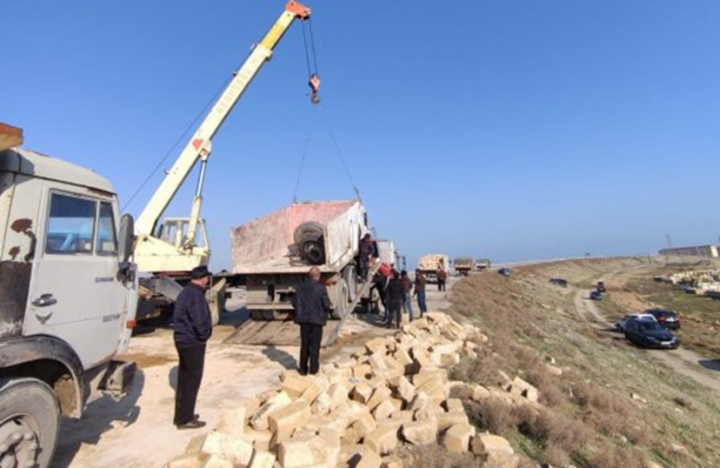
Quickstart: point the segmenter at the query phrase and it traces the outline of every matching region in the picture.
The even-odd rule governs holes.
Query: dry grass
[[[414,466],[426,468],[480,468],[484,465],[483,461],[476,458],[471,454],[466,454],[460,455],[449,452],[439,445],[434,444],[423,446],[405,446],[393,453],[404,461],[404,466]]]
[[[641,451],[632,447],[618,447],[611,444],[604,444],[597,453],[593,456],[591,460],[593,468],[645,468],[647,465],[647,456]]]

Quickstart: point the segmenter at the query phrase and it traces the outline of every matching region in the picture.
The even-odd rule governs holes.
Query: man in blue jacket
[[[179,368],[177,382],[174,423],[178,429],[191,429],[200,428],[206,425],[195,413],[196,402],[203,374],[206,348],[206,344],[212,333],[211,313],[205,297],[205,291],[209,282],[211,275],[206,266],[195,267],[191,272],[191,280],[179,295],[175,304],[174,315],[174,339],[179,358]]]
[[[323,333],[323,328],[326,324],[328,314],[332,306],[328,294],[326,286],[320,282],[321,274],[319,267],[312,267],[309,271],[309,280],[302,283],[298,286],[295,294],[291,300],[295,311],[294,321],[301,326],[301,344],[299,370],[300,375],[317,374],[319,370],[319,356]]]

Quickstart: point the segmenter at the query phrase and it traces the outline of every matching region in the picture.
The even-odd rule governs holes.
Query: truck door
[[[38,235],[33,272],[24,331],[26,335],[41,334],[56,336],[68,342],[76,351],[85,368],[89,368],[111,357],[118,345],[126,311],[126,288],[118,278],[118,268],[115,207],[113,196],[94,196],[70,192],[59,184],[54,188],[51,183],[45,194],[38,223],[43,229]]]

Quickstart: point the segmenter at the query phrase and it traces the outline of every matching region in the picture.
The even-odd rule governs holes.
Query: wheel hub
[[[23,417],[19,417],[6,421],[0,428],[0,468],[32,468],[36,466],[37,462],[37,454],[39,446],[36,433],[29,426]]]

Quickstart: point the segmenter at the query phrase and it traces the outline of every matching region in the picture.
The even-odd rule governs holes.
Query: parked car
[[[605,293],[606,291],[606,287],[603,281],[599,281],[597,284],[596,288],[598,292]]]
[[[673,349],[679,347],[679,340],[667,329],[654,320],[643,319],[641,320],[631,320],[627,322],[624,332],[627,340],[641,347]]]
[[[645,311],[645,314],[649,314],[653,316],[657,321],[659,323],[666,328],[673,330],[677,330],[681,328],[680,314],[673,311],[664,309],[655,308],[653,309],[649,309]]]
[[[619,321],[615,323],[615,327],[619,332],[624,332],[627,323],[632,320],[655,320],[655,317],[651,314],[629,314],[624,317]]]
[[[602,294],[601,292],[597,290],[593,290],[590,294],[589,298],[592,300],[602,300]]]
[[[508,268],[500,268],[498,271],[499,274],[507,277],[511,276],[512,273],[510,269]]]
[[[548,281],[550,281],[550,283],[563,287],[567,287],[568,286],[568,282],[566,279],[560,278],[552,278]]]

